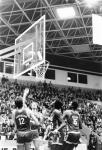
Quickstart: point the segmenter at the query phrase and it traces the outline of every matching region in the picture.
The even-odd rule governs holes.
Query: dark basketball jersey
[[[65,117],[67,120],[70,132],[71,131],[77,131],[82,128],[82,123],[81,122],[79,113],[71,110],[67,111],[66,110]]]
[[[15,120],[18,132],[19,131],[25,131],[30,129],[30,119],[27,114],[26,110],[22,110],[21,112],[16,111],[15,114]]]

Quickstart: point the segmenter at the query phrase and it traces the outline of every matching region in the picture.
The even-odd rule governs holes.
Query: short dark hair
[[[15,101],[15,108],[21,109],[23,106],[23,101],[22,97],[17,97],[17,99]]]
[[[54,107],[55,105],[55,109],[62,109],[63,105],[62,102],[61,102],[58,100],[56,100],[55,103]]]
[[[46,109],[50,109],[49,108],[48,104],[44,102],[43,105]]]
[[[74,111],[75,110],[78,108],[78,102],[77,101],[73,101],[71,105],[71,107]]]

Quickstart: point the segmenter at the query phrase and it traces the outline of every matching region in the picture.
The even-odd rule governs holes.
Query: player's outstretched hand
[[[29,88],[25,88],[24,93],[25,97],[29,92]]]

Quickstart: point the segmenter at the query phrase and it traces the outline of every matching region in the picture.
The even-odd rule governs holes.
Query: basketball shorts
[[[32,135],[33,135],[33,139],[35,139],[39,137],[38,126],[39,125],[37,125],[31,121],[30,123],[31,127]]]
[[[31,142],[33,138],[32,131],[28,130],[30,131],[18,131],[17,134],[17,143],[21,144],[26,143],[27,143]]]
[[[80,132],[72,131],[68,133],[68,138],[67,136],[66,144],[68,141],[69,145],[70,143],[73,144],[79,144],[80,143],[79,139],[80,141]]]
[[[61,143],[53,143],[52,145],[51,143],[50,150],[62,150],[63,146]]]

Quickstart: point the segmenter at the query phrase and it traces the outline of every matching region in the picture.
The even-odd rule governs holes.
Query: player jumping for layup
[[[31,128],[33,136],[33,141],[35,149],[36,150],[40,149],[39,148],[39,126],[35,125],[35,122],[34,124],[32,120],[31,124]],[[31,105],[32,110],[32,114],[37,118],[40,124],[41,125],[42,125],[43,117],[42,112],[41,114],[38,110],[38,103],[37,102],[33,102]]]

